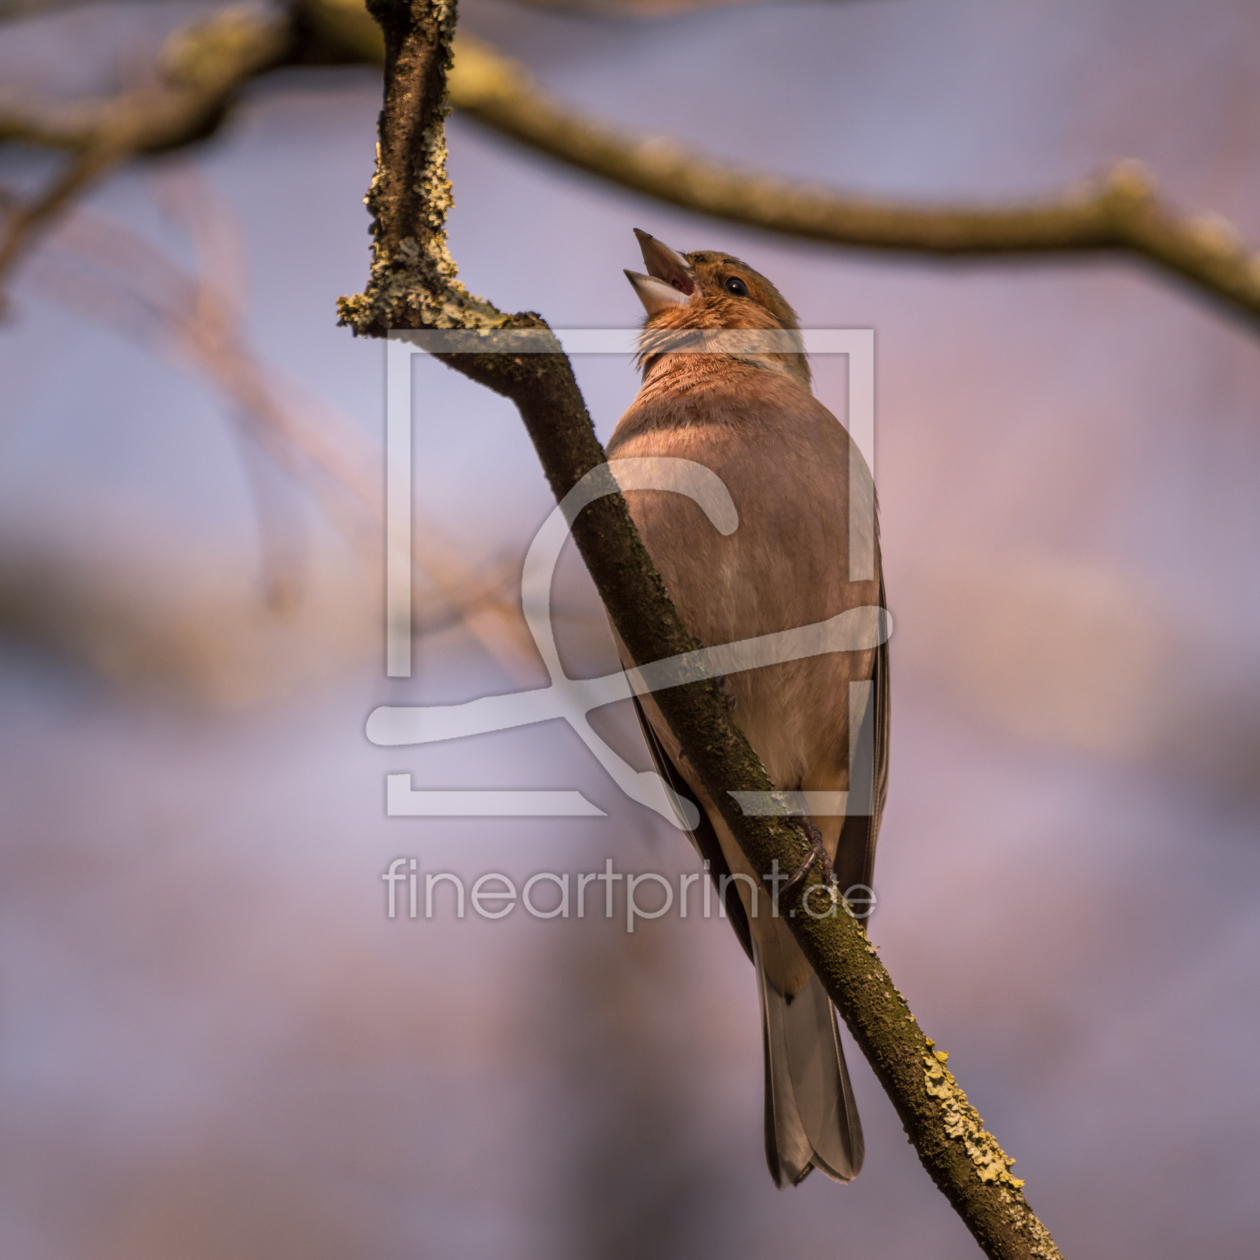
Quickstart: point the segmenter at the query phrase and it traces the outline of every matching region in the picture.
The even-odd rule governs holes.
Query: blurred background
[[[513,604],[523,551],[552,501],[513,408],[432,362],[416,363],[417,562],[422,588],[415,677],[386,682],[379,598],[383,348],[335,327],[335,297],[364,287],[378,71],[290,68],[259,78],[206,142],[124,167],[57,222],[12,274],[0,346],[0,766],[3,805],[0,1252],[17,1260],[265,1260],[828,1254],[967,1258],[977,1248],[920,1167],[875,1079],[848,1043],[869,1155],[859,1180],[775,1192],[763,1165],[761,1052],[753,974],[725,923],[667,915],[626,934],[622,919],[456,918],[444,899],[432,920],[387,919],[381,873],[396,856],[472,881],[483,872],[692,870],[685,839],[619,793],[568,728],[555,724],[410,751],[369,746],[363,721],[378,703],[456,701],[545,682]],[[877,469],[893,640],[893,756],[871,934],[898,984],[1025,1180],[1029,1199],[1069,1257],[1246,1254],[1260,1224],[1256,1179],[1260,822],[1260,335],[1160,276],[1119,260],[931,264],[786,241],[667,208],[541,158],[456,113],[450,120],[451,246],[467,285],[505,310],[537,309],[558,327],[632,327],[641,313],[620,269],[638,265],[634,225],[681,249],[724,248],[773,278],[808,326],[876,329]],[[1260,242],[1260,11],[1245,0],[956,0],[761,5],[645,15],[466,0],[460,20],[575,108],[751,167],[878,196],[977,201],[1047,194],[1124,156],[1147,161],[1177,205],[1219,213]],[[99,4],[42,11],[0,25],[0,72],[6,104],[108,94],[142,81],[165,37],[211,9],[185,3]],[[607,813],[597,820],[387,819],[384,775],[403,771],[420,787],[577,787]],[[557,584],[562,646],[573,673],[606,673],[615,661],[593,588],[571,555]],[[636,391],[630,362],[614,356],[575,361],[602,439]],[[0,150],[0,185],[19,196],[46,184],[62,158],[13,143]],[[601,727],[645,766],[630,716],[609,712]]]

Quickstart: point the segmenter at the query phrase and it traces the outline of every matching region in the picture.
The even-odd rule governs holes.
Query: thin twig
[[[74,156],[41,194],[27,204],[18,203],[11,207],[0,238],[0,283],[10,271],[35,235],[54,221],[63,212],[90,186],[131,154],[109,145],[94,145],[85,148]]]
[[[294,36],[287,16],[233,7],[177,31],[166,42],[159,57],[157,82],[106,100],[48,106],[43,110],[0,108],[0,139],[69,150],[74,154],[68,164],[34,200],[11,210],[0,237],[0,286],[40,232],[47,229],[68,206],[111,169],[134,156],[178,148],[209,135],[218,126],[240,88],[252,78],[284,60]]]
[[[372,0],[372,10],[386,34],[385,102],[380,121],[377,169],[368,196],[375,247],[367,291],[341,302],[342,320],[360,334],[381,336],[391,327],[467,329],[470,342],[493,340],[495,329],[526,330],[550,343],[551,353],[463,353],[442,355],[449,365],[516,402],[558,499],[606,461],[569,365],[544,322],[535,315],[506,316],[459,285],[446,245],[445,218],[451,199],[442,129],[455,7],[444,0]],[[925,1167],[991,1257],[1050,1260],[1061,1255],[1030,1207],[1003,1153],[914,1019],[855,917],[841,914],[813,921],[807,914],[786,920],[893,1102]],[[728,790],[774,790],[758,758],[732,719],[715,681],[694,673],[684,686],[656,693],[657,703],[756,871],[795,870],[805,857],[805,841],[785,819],[744,817]],[[618,493],[611,493],[587,506],[572,523],[574,538],[619,634],[635,660],[646,663],[695,649]]]

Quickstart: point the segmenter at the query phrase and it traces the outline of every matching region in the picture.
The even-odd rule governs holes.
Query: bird
[[[722,478],[738,513],[738,527],[727,537],[715,530],[695,503],[677,492],[624,490],[631,517],[686,627],[701,646],[714,646],[807,625],[859,606],[886,607],[873,478],[856,443],[814,394],[797,315],[770,280],[728,253],[704,250],[683,254],[635,228],[647,273],[625,272],[646,313],[639,341],[640,389],[612,435],[606,453],[614,474],[618,458],[669,457],[699,462]],[[730,922],[755,967],[762,1023],[766,1160],[777,1188],[798,1184],[814,1169],[845,1183],[862,1169],[865,1144],[832,1005],[819,980],[704,787],[649,693],[634,701],[656,770],[675,792],[692,800],[690,838],[709,868]],[[886,640],[875,648],[826,654],[727,675],[721,682],[730,710],[778,790],[785,792],[843,792],[850,788],[850,721],[866,735],[869,808],[864,813],[795,817],[811,842],[811,857],[778,896],[785,913],[815,860],[840,890],[872,886],[876,842],[887,792],[889,665]],[[871,508],[853,518],[875,560],[873,573],[849,575],[851,483]],[[734,353],[703,334],[720,330],[757,330],[775,335],[775,343]],[[855,896],[849,909],[864,925],[871,902]],[[637,663],[613,630],[624,668]],[[856,690],[861,704],[851,705],[851,683],[870,684]]]

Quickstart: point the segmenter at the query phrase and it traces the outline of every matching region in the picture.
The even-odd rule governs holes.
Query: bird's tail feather
[[[864,1140],[839,1037],[833,1008],[820,981],[814,974],[793,998],[786,998],[767,977],[759,959],[756,967],[762,1014],[765,1070],[765,1144],[770,1173],[780,1188],[798,1183],[816,1166],[834,1180],[848,1182],[858,1175],[864,1159]]]

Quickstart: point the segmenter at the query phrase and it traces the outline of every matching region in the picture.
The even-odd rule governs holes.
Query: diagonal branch
[[[392,327],[467,330],[471,342],[523,335],[543,342],[546,353],[443,353],[447,364],[517,403],[557,499],[606,462],[567,359],[542,319],[532,314],[506,316],[459,285],[445,242],[445,215],[450,203],[443,136],[444,94],[454,22],[451,0],[369,0],[386,36],[385,101],[380,120],[377,170],[368,195],[374,241],[370,280],[365,293],[341,301],[341,319],[358,334],[382,336]],[[945,1057],[922,1032],[855,918],[789,918],[788,923],[890,1097],[923,1163],[990,1257],[1053,1260],[1061,1254],[1029,1206],[1004,1154],[944,1065]],[[685,685],[655,694],[656,701],[755,869],[797,869],[807,849],[799,832],[780,818],[745,818],[727,790],[774,790],[713,681],[693,673]],[[618,493],[596,500],[573,521],[573,535],[615,625],[635,660],[649,662],[694,649]]]

